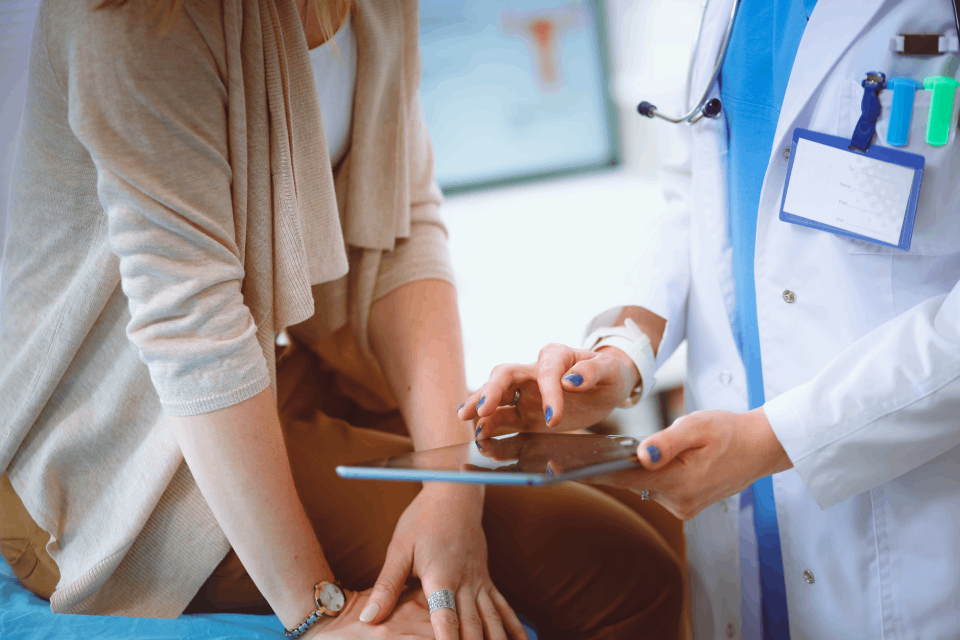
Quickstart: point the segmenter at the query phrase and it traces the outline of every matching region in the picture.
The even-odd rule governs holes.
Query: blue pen
[[[915,79],[906,77],[899,77],[888,80],[887,86],[893,90],[892,108],[888,126],[887,141],[888,145],[901,147],[907,145],[912,116],[912,113],[915,91],[923,87],[923,83]]]

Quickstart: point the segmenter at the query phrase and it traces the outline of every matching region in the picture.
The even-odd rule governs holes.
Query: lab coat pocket
[[[841,236],[834,237],[851,254],[884,254],[922,256],[941,256],[960,252],[960,191],[957,187],[957,177],[960,173],[960,146],[956,142],[958,117],[960,113],[960,91],[955,91],[951,128],[947,144],[940,146],[929,145],[926,141],[927,120],[932,96],[932,91],[918,90],[915,94],[907,146],[895,148],[924,156],[925,164],[910,250],[906,252],[899,249]],[[852,81],[844,85],[840,101],[836,136],[850,137],[860,116],[863,90],[858,82]],[[885,88],[880,94],[881,113],[872,144],[890,147],[887,138],[893,91]]]

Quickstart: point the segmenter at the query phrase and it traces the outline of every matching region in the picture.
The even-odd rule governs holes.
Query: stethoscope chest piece
[[[727,25],[710,78],[705,90],[693,108],[682,116],[676,118],[659,113],[656,106],[646,101],[641,102],[637,108],[639,114],[649,118],[656,117],[672,123],[678,123],[685,122],[691,125],[703,118],[713,119],[718,117],[722,110],[722,102],[717,98],[708,98],[719,76],[729,43],[740,0],[733,0]],[[707,0],[702,4],[695,43],[687,75],[686,88],[687,104],[689,107],[689,100],[693,78],[693,69],[700,43],[707,6]]]
[[[685,119],[690,125],[698,121],[703,117],[711,119],[719,117],[722,111],[722,103],[720,99],[716,98],[712,98],[704,103],[698,112]],[[638,104],[637,110],[640,115],[650,118],[659,117],[667,120],[671,122],[678,122],[684,120],[676,120],[665,117],[657,113],[657,107],[648,101],[643,101]]]

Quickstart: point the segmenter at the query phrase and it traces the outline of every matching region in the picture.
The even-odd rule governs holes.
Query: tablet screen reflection
[[[557,475],[600,463],[634,457],[639,443],[636,439],[622,436],[603,436],[591,434],[547,434],[517,433],[444,448],[396,456],[368,464],[373,466],[431,471],[519,473]]]

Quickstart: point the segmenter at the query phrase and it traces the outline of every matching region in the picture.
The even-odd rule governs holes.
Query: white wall
[[[620,110],[624,163],[628,170],[644,175],[654,175],[658,165],[655,122],[637,114],[636,105],[643,100],[662,105],[665,96],[681,95],[685,85],[690,55],[694,43],[701,2],[693,0],[605,0],[611,46],[612,81],[610,91]]]

